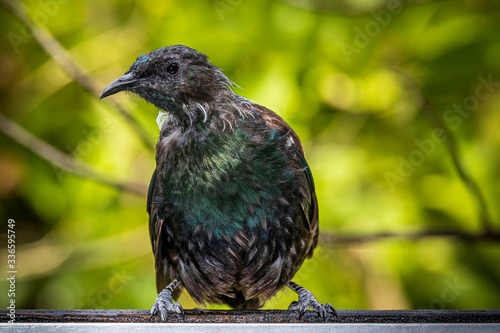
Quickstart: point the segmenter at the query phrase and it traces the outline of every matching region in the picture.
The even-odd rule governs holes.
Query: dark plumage
[[[318,303],[311,293],[290,281],[305,259],[311,257],[318,240],[318,206],[311,172],[304,157],[303,148],[297,135],[285,121],[272,111],[232,92],[232,82],[200,52],[182,45],[162,48],[140,56],[125,75],[111,83],[101,94],[102,98],[124,90],[135,93],[161,110],[157,120],[161,130],[156,149],[156,168],[150,184],[147,207],[150,218],[150,234],[155,260],[158,297],[152,309],[152,315],[159,313],[165,319],[168,311],[182,312],[182,306],[174,302],[184,286],[196,302],[225,303],[234,308],[257,308],[286,285],[299,294],[299,302],[292,303],[290,309],[299,309],[302,313],[311,307],[323,316],[334,311],[331,305]]]

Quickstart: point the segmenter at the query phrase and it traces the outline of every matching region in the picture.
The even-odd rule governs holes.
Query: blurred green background
[[[204,53],[242,88],[234,91],[276,111],[294,128],[303,141],[315,179],[320,211],[321,243],[312,260],[306,261],[294,280],[314,292],[320,302],[330,302],[338,309],[491,309],[500,307],[500,238],[482,237],[486,224],[499,231],[500,159],[500,4],[496,1],[282,0],[150,1],[79,1],[31,0],[22,2],[30,20],[53,35],[102,90],[109,82],[122,75],[139,55],[170,44],[185,44]],[[1,308],[7,306],[7,220],[15,219],[17,271],[16,302],[17,308],[150,308],[155,298],[154,266],[147,226],[146,197],[68,173],[36,155],[0,130],[0,226]],[[146,145],[111,103],[84,89],[47,54],[27,27],[7,7],[16,0],[2,0],[0,7],[0,115],[17,124],[76,161],[76,166],[89,165],[104,178],[147,185],[154,168],[153,148],[158,136],[157,110],[132,95],[118,94],[113,100],[122,103],[146,134]],[[376,240],[365,238],[353,243],[351,236],[366,236],[389,232],[411,234],[430,231],[457,233],[459,237],[389,237]],[[265,308],[286,308],[297,296],[287,289],[265,304]],[[459,175],[450,152],[456,142],[458,149],[454,156],[479,189],[479,195]],[[185,309],[197,306],[186,294],[180,300]]]

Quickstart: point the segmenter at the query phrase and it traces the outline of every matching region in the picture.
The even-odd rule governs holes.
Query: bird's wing
[[[154,200],[157,176],[155,170],[152,176],[149,187],[147,201],[147,211],[149,214],[149,226],[150,238],[155,261],[155,262],[157,293],[161,292],[170,282],[170,278],[168,275],[166,267],[164,267],[165,263],[162,256],[161,250],[162,246],[162,239],[161,235],[164,221],[159,215],[157,211],[157,205],[155,205]]]
[[[299,158],[302,164],[303,169],[306,177],[309,193],[308,193],[310,197],[309,208],[302,204],[301,207],[305,217],[309,225],[309,229],[314,236],[313,239],[313,243],[307,255],[308,258],[312,257],[313,251],[317,244],[318,240],[319,233],[319,229],[318,206],[313,177],[309,166],[302,153],[294,146],[295,153]]]
[[[307,184],[306,203],[301,204],[302,211],[304,216],[304,220],[307,221],[308,227],[313,236],[313,243],[307,255],[308,259],[312,256],[314,248],[316,247],[318,241],[319,229],[318,206],[314,183],[313,177],[310,169],[304,156],[304,151],[300,139],[292,128],[278,115],[274,112],[258,104],[252,104],[253,107],[257,108],[266,124],[268,128],[278,130],[284,139],[291,138],[292,140],[292,147],[301,164]]]
[[[147,211],[150,215],[151,214],[152,208],[152,203],[153,193],[155,188],[156,182],[156,169],[153,173],[149,186],[147,200]]]
[[[147,200],[147,211],[149,215],[149,226],[150,238],[153,250],[153,253],[156,253],[157,237],[159,234],[156,229],[156,222],[158,218],[157,214],[154,214],[153,199],[156,183],[156,169],[153,173],[149,186]]]

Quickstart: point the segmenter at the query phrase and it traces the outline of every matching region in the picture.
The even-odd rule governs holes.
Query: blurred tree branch
[[[71,55],[47,29],[40,25],[35,25],[30,18],[27,10],[23,3],[15,0],[0,0],[5,7],[20,21],[29,29],[38,43],[45,51],[68,75],[72,79],[93,95],[98,98],[104,85],[94,78],[79,64],[73,59]],[[144,130],[125,108],[123,105],[116,100],[112,98],[104,102],[110,103],[133,129],[136,132],[143,143],[149,150],[153,151],[153,147],[151,143],[151,135]]]
[[[119,190],[125,191],[140,195],[145,196],[147,192],[147,187],[142,184],[121,182],[110,180],[108,176],[101,175],[86,164],[82,162],[76,162],[70,157],[44,141],[36,137],[31,133],[16,123],[0,114],[0,130],[17,142],[25,147],[40,157],[53,165],[66,171],[82,177],[88,179],[110,186]]]
[[[480,188],[477,183],[465,168],[463,165],[460,152],[456,138],[446,125],[443,120],[426,97],[422,94],[423,110],[433,125],[444,130],[448,138],[445,142],[445,146],[449,153],[455,168],[459,176],[466,186],[471,194],[477,201],[479,208],[479,219],[486,233],[493,233],[492,219],[484,196]]]
[[[410,93],[419,103],[422,110],[430,122],[436,129],[440,129],[444,132],[446,139],[444,145],[450,156],[453,164],[460,178],[467,188],[472,197],[478,202],[479,220],[482,225],[485,234],[493,234],[494,232],[492,219],[484,196],[479,186],[464,166],[457,140],[454,135],[450,130],[440,114],[439,114],[416,82],[414,78],[407,74],[400,71],[396,71],[403,79],[405,85]]]
[[[430,0],[418,0],[420,1],[403,0],[399,2],[392,2],[389,0],[376,2],[375,1],[371,7],[367,8],[357,6],[349,1],[312,0],[281,0],[279,1],[288,5],[302,9],[323,13],[354,16],[352,17],[371,15],[375,12],[396,6],[402,10],[404,6],[406,6],[412,1],[412,5],[424,2],[428,2]]]

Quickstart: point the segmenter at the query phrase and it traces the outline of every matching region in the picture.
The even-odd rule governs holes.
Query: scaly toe
[[[288,310],[292,311],[299,310],[300,308],[299,302],[295,301],[294,301],[289,305]]]
[[[161,293],[157,298],[154,304],[151,309],[151,318],[157,314],[161,315],[160,316],[162,321],[166,322],[170,311],[171,312],[178,313],[184,317],[184,312],[182,306],[178,303],[174,303],[171,297],[165,297]]]
[[[326,320],[326,317],[329,315],[337,316],[336,312],[332,305],[330,303],[324,304],[322,304],[316,301],[314,304],[311,304],[311,308],[318,313],[320,317],[324,320]]]
[[[325,322],[327,316],[330,315],[337,316],[334,307],[329,303],[325,304],[319,303],[311,292],[306,289],[295,284],[292,284],[292,289],[295,288],[294,290],[298,293],[299,299],[291,303],[288,309],[291,310],[298,310],[301,318],[309,308],[318,313],[318,314]]]

